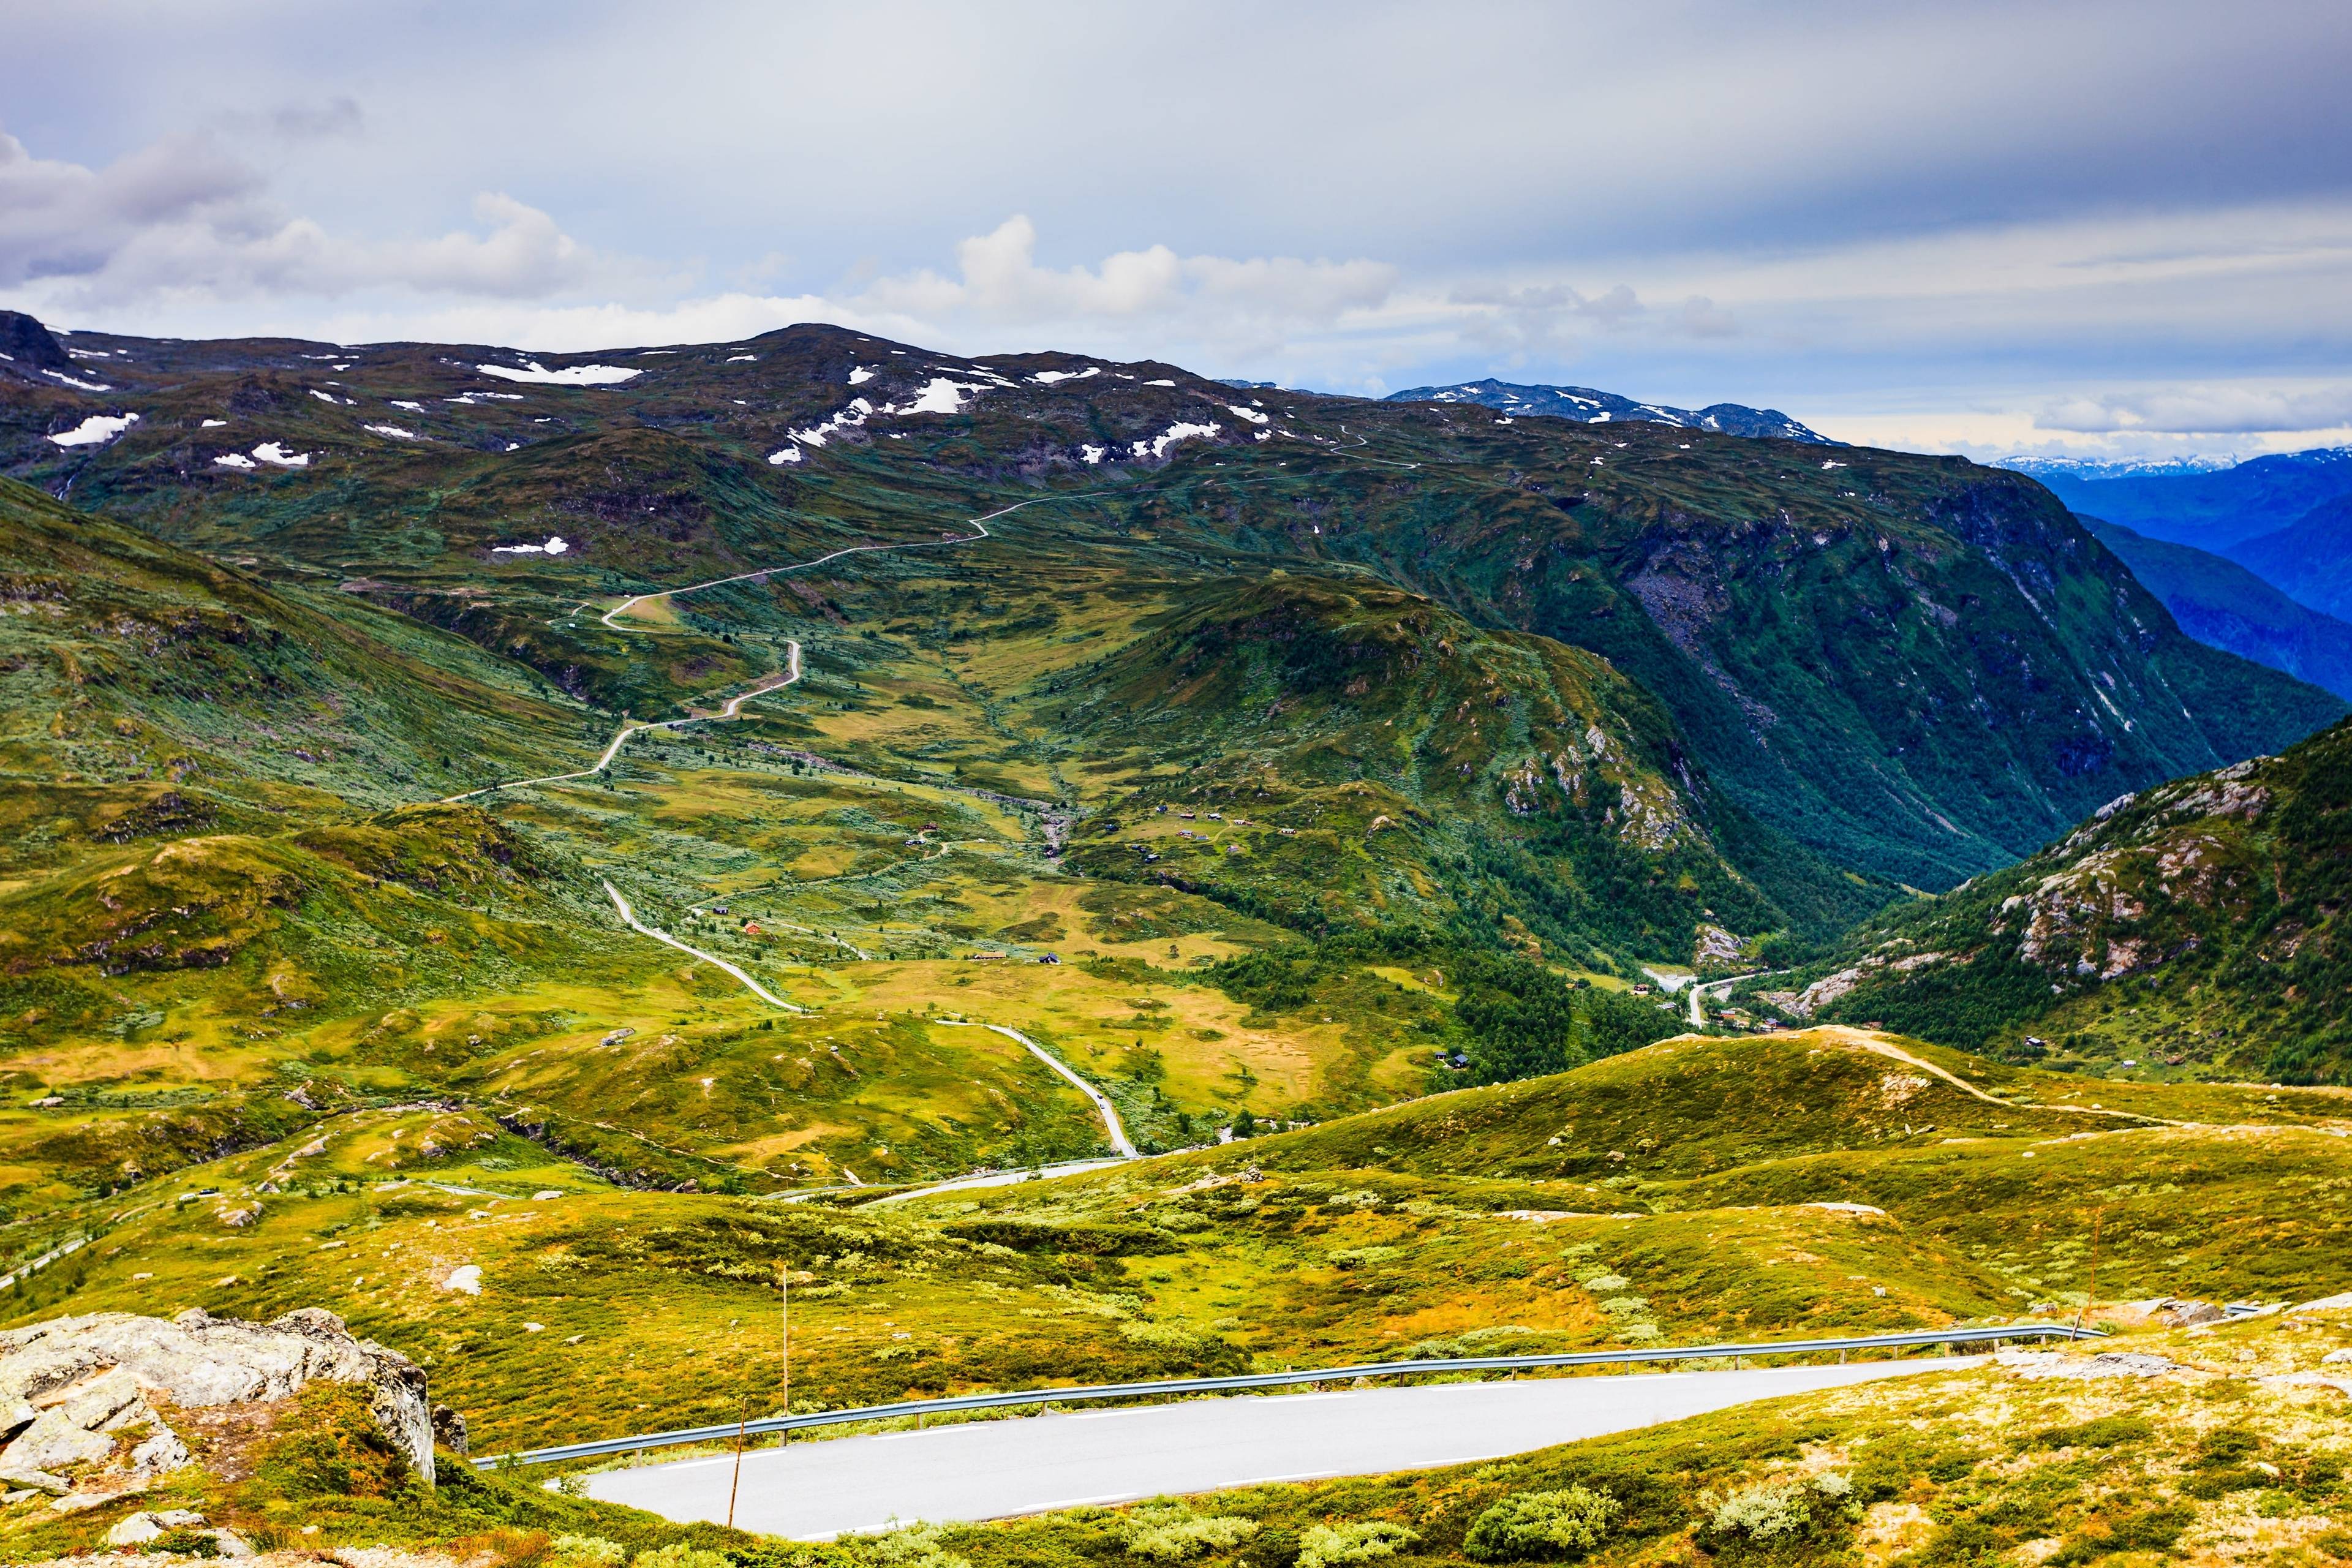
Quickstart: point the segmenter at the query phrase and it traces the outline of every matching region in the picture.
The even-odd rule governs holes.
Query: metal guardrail
[[[1920,1331],[1893,1334],[1802,1341],[1378,1363],[1328,1368],[1111,1384],[1085,1385],[918,1400],[715,1425],[551,1447],[474,1458],[477,1469],[590,1458],[649,1448],[764,1436],[827,1426],[1011,1406],[1240,1391],[1320,1382],[1480,1371],[1500,1371],[1797,1354],[1991,1342],[2013,1339],[2102,1338],[2101,1331],[2058,1323],[2031,1322],[2012,1325]]]

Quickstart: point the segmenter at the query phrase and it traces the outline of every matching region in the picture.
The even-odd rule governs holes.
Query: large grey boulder
[[[300,1309],[265,1324],[213,1317],[194,1308],[170,1321],[118,1312],[62,1319],[0,1333],[0,1475],[47,1476],[81,1469],[86,1488],[123,1490],[189,1462],[189,1453],[155,1405],[205,1406],[283,1400],[317,1379],[367,1385],[373,1421],[428,1484],[434,1479],[432,1415],[424,1371],[400,1353],[352,1336],[338,1316],[320,1309]]]

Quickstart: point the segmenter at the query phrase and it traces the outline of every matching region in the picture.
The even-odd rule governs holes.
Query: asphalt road
[[[738,1527],[805,1540],[881,1528],[892,1521],[979,1520],[1263,1482],[1402,1470],[1504,1457],[1571,1440],[1664,1422],[1755,1400],[1964,1363],[1951,1360],[1916,1360],[1833,1366],[1571,1377],[1219,1399],[962,1424],[875,1436],[806,1441],[745,1453],[735,1518]],[[590,1476],[591,1495],[682,1521],[726,1519],[732,1460],[719,1456]]]

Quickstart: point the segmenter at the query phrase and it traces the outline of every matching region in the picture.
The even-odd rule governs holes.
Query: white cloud
[[[1035,227],[1018,216],[957,246],[954,275],[926,268],[856,279],[824,294],[772,295],[740,290],[652,304],[468,302],[394,313],[366,310],[331,314],[321,334],[340,342],[394,337],[495,342],[539,352],[564,352],[679,342],[717,342],[806,321],[825,321],[962,354],[1055,348],[1126,358],[1200,358],[1232,363],[1373,321],[1396,294],[1396,268],[1376,261],[1181,256],[1166,246],[1115,253],[1095,264],[1056,268],[1037,264]]]
[[[965,239],[957,246],[958,275],[950,279],[929,269],[876,279],[842,301],[857,314],[919,320],[958,335],[973,328],[1073,331],[1090,336],[1098,326],[1146,324],[1171,338],[1280,341],[1301,330],[1328,328],[1347,316],[1384,304],[1396,286],[1396,268],[1365,258],[1338,262],[1285,258],[1181,257],[1165,245],[1112,254],[1096,266],[1057,269],[1037,265],[1036,229],[1027,216],[1014,216],[988,234]]]
[[[2263,432],[2318,430],[2352,425],[2352,384],[2298,388],[2238,385],[2186,386],[2068,397],[2048,404],[2034,418],[2038,429],[2073,434],[2234,435]]]

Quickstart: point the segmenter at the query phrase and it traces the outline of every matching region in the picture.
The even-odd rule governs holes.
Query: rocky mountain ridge
[[[1759,409],[1731,403],[1718,403],[1696,410],[1637,401],[1594,388],[1533,384],[1509,384],[1491,377],[1474,382],[1409,389],[1389,395],[1386,401],[1471,404],[1495,409],[1509,417],[1538,416],[1564,418],[1592,425],[1631,420],[1747,437],[1767,437],[1828,446],[1840,445],[1776,409]]]

